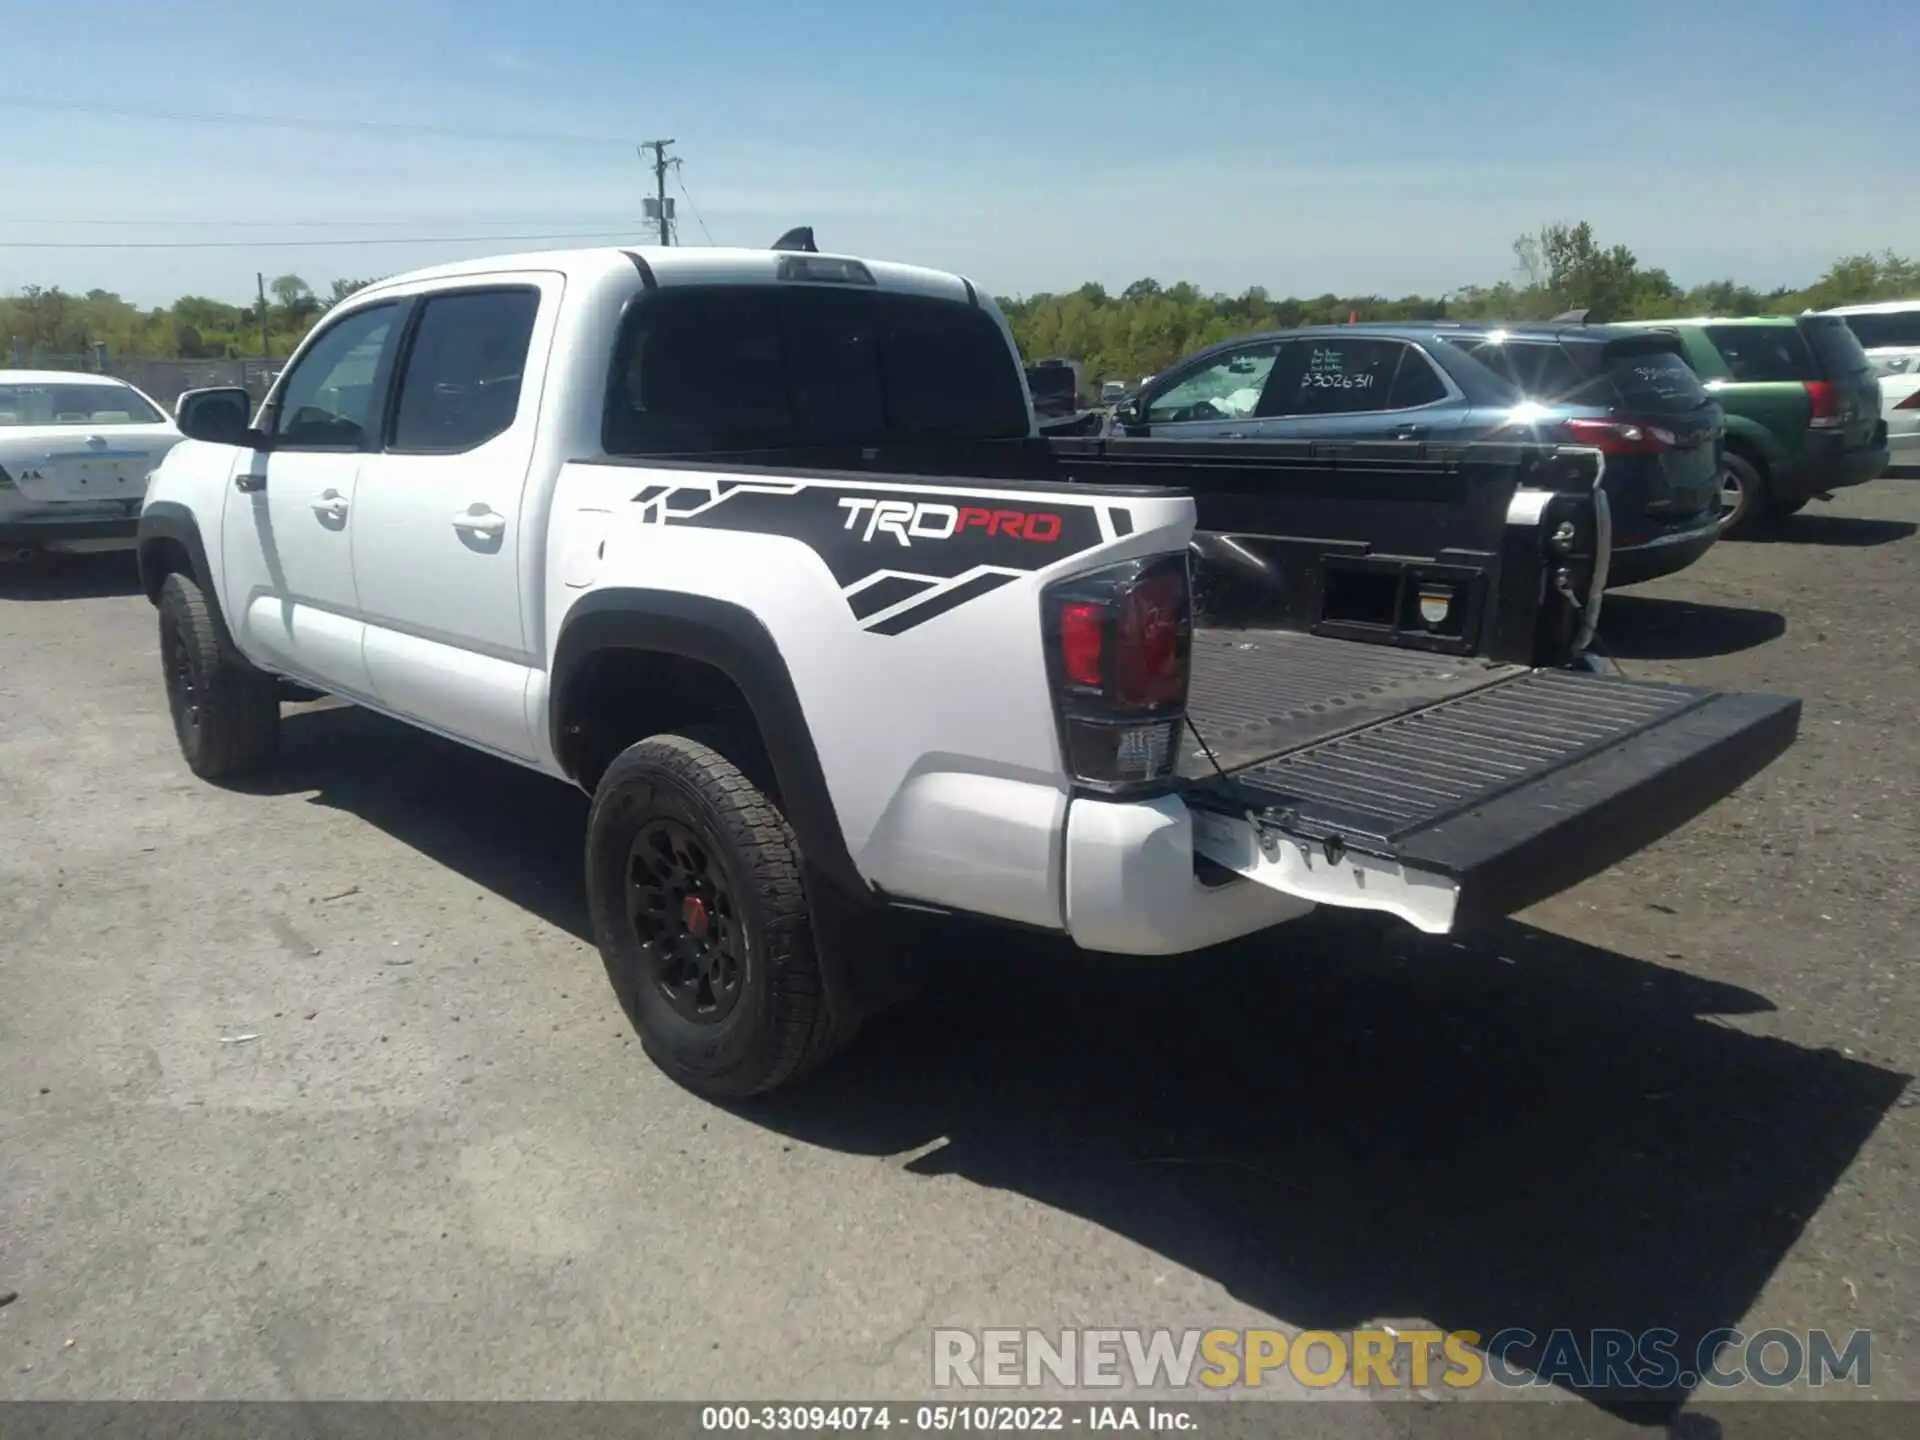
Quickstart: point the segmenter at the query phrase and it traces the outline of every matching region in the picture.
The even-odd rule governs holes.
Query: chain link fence
[[[185,360],[111,357],[102,346],[92,354],[42,354],[14,351],[10,368],[60,370],[105,375],[124,380],[150,396],[171,413],[180,394],[191,389],[221,386],[244,386],[257,406],[284,362],[255,359]]]

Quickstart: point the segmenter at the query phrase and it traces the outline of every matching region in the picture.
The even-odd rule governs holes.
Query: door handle
[[[348,513],[348,502],[335,491],[327,491],[310,503],[315,515],[324,519],[344,520]]]
[[[1425,438],[1429,432],[1430,426],[1419,424],[1409,424],[1395,427],[1391,434],[1392,438],[1398,440],[1413,440]]]
[[[1247,438],[1245,432],[1239,431],[1232,431],[1228,432],[1224,432],[1221,438],[1232,440],[1239,440]]]
[[[452,522],[454,529],[488,538],[496,538],[503,534],[506,526],[506,518],[496,513],[475,514],[463,512],[454,516]]]

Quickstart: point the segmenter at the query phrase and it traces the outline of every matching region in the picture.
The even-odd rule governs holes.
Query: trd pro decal
[[[943,488],[918,494],[820,482],[689,478],[670,485],[652,484],[633,497],[644,523],[689,526],[786,536],[807,544],[826,563],[856,619],[871,633],[897,635],[1024,575],[1101,545],[1104,536],[1094,507],[1051,495],[1038,504],[968,496]]]

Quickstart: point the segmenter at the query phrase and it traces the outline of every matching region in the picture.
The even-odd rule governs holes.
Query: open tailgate
[[[1786,749],[1797,735],[1801,701],[1788,697],[1719,694],[1702,689],[1574,672],[1524,670],[1475,679],[1464,692],[1314,738],[1241,768],[1190,779],[1186,791],[1198,853],[1235,874],[1322,903],[1388,911],[1433,934],[1510,913],[1558,892],[1643,848],[1729,794]]]

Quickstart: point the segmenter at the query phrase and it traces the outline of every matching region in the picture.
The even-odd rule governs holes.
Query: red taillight
[[[1804,385],[1811,407],[1811,427],[1824,429],[1837,428],[1841,423],[1841,403],[1836,387],[1831,381],[1808,381]]]
[[[1068,771],[1075,782],[1109,794],[1164,784],[1173,772],[1189,681],[1192,615],[1186,555],[1125,562],[1050,586],[1042,605],[1050,668]]]
[[[1187,626],[1187,578],[1183,569],[1150,575],[1129,586],[1120,601],[1114,695],[1117,704],[1129,708],[1155,708],[1185,702],[1188,674],[1186,647],[1182,644]]]
[[[1901,410],[1920,410],[1920,389],[1916,389],[1892,408]]]
[[[1104,685],[1102,637],[1106,618],[1106,606],[1085,602],[1068,602],[1060,608],[1060,645],[1062,668],[1069,683],[1098,690]]]
[[[1633,422],[1571,419],[1562,422],[1562,428],[1572,443],[1592,446],[1605,454],[1647,454],[1664,452],[1675,448],[1677,441],[1673,432],[1654,425]]]

